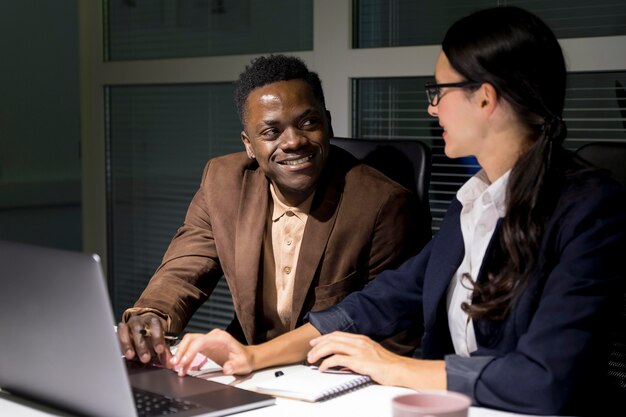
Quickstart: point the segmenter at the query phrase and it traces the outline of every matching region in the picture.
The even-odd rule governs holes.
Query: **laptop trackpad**
[[[209,381],[190,376],[180,377],[171,370],[159,368],[152,368],[150,369],[145,369],[145,372],[131,372],[129,378],[131,386],[141,389],[177,398],[186,398],[205,393],[223,390],[227,388],[223,385],[213,381]]]

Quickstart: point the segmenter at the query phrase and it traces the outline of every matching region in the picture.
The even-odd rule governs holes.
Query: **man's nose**
[[[284,130],[281,136],[281,149],[296,149],[298,148],[307,142],[307,139],[303,132],[298,129],[294,128],[289,128]]]

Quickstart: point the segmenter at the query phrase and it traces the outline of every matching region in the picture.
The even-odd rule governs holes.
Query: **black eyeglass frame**
[[[442,96],[441,91],[442,88],[466,88],[477,87],[483,84],[477,81],[461,81],[463,82],[447,83],[442,83],[440,84],[428,82],[424,86],[428,101],[431,106],[437,106]]]

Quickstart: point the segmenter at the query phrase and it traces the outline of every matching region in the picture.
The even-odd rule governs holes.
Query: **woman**
[[[505,7],[479,11],[455,23],[447,32],[435,69],[436,84],[426,85],[430,114],[440,120],[447,157],[475,156],[483,169],[459,190],[436,236],[421,253],[396,270],[384,272],[364,290],[351,295],[332,309],[309,314],[309,323],[264,345],[244,347],[234,342],[230,336],[218,329],[206,335],[186,335],[172,361],[184,375],[196,352],[202,352],[223,365],[224,373],[243,373],[269,366],[299,361],[320,362],[323,369],[340,365],[370,376],[379,383],[421,389],[449,389],[470,395],[476,405],[534,414],[597,414],[604,388],[611,324],[617,314],[625,279],[619,256],[626,244],[626,194],[623,188],[600,172],[587,168],[561,147],[567,131],[562,118],[566,72],[562,51],[552,31],[535,16],[519,8]],[[424,326],[422,345],[423,360],[394,355],[375,342],[412,326]]]

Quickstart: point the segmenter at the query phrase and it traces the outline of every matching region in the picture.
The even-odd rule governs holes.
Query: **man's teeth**
[[[296,165],[304,163],[312,159],[314,155],[310,155],[296,160],[294,160],[282,161],[281,164],[288,165]]]

